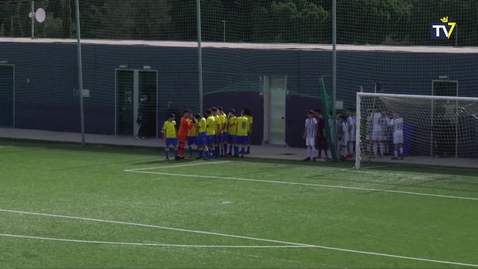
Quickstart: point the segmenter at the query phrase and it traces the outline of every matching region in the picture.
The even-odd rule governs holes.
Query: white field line
[[[129,169],[124,171],[129,172],[131,172],[147,170],[162,169],[171,168],[175,168],[193,166],[203,165],[214,164],[227,163],[231,161],[218,161],[206,162],[201,160],[193,163],[184,164],[167,166],[166,165],[155,167],[142,168],[134,169]]]
[[[14,146],[0,146],[0,149],[12,148]]]
[[[245,245],[194,245],[174,244],[152,243],[145,243],[123,242],[116,242],[89,240],[64,239],[62,238],[52,238],[35,236],[31,236],[10,234],[0,234],[0,237],[14,238],[23,239],[29,239],[47,241],[65,242],[72,243],[98,244],[107,245],[133,246],[146,247],[160,247],[183,248],[256,248],[254,249],[262,248],[266,249],[275,248],[313,248],[308,246],[282,245],[263,246]]]
[[[19,214],[40,216],[56,218],[70,219],[95,222],[116,224],[159,229],[175,231],[218,236],[241,239],[264,242],[273,243],[306,248],[314,248],[334,251],[358,254],[391,258],[409,260],[426,262],[440,264],[456,265],[460,266],[477,267],[478,269],[478,264],[473,264],[458,262],[446,261],[412,257],[389,254],[374,252],[363,251],[339,248],[317,245],[306,244],[283,241],[266,239],[257,238],[245,236],[233,235],[202,231],[167,227],[144,224],[107,220],[88,218],[69,216],[32,212],[18,211],[14,210],[0,209],[0,212]]]
[[[288,185],[310,186],[314,187],[329,188],[341,189],[361,191],[367,191],[388,193],[403,194],[421,196],[427,196],[432,197],[453,199],[478,201],[478,198],[445,195],[425,193],[393,190],[379,189],[356,187],[347,186],[329,185],[319,184],[281,181],[253,179],[230,177],[215,176],[195,175],[186,174],[166,173],[161,172],[139,171],[133,171],[123,170],[126,172],[161,175],[168,176],[184,177],[201,178],[217,179],[232,180],[254,182]]]

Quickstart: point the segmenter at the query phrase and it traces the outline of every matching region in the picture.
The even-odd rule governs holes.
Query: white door
[[[268,107],[269,109],[269,127],[268,132],[269,144],[276,145],[286,145],[286,137],[285,133],[286,129],[286,123],[285,119],[286,109],[286,97],[287,93],[286,82],[286,77],[278,76],[270,76],[269,79],[269,90],[268,88],[269,103]]]

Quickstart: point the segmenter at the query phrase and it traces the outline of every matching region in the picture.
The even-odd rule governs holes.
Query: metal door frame
[[[285,116],[286,111],[287,101],[286,102],[287,94],[287,83],[288,75],[265,75],[263,79],[264,83],[263,89],[264,89],[263,97],[264,101],[264,117],[263,138],[263,144],[273,145],[278,146],[287,146],[286,139],[287,141],[286,132],[286,125],[284,125],[284,139],[283,144],[270,144],[270,125],[271,124],[270,113],[271,106],[270,105],[270,100],[271,96],[270,93],[271,77],[277,77],[284,78],[285,100],[284,121],[286,121],[286,114]]]
[[[115,68],[115,103],[114,110],[115,108],[114,127],[114,135],[117,136],[117,121],[118,117],[117,96],[118,91],[117,72],[120,71],[129,71],[133,72],[133,107],[134,111],[133,118],[133,136],[137,135],[138,127],[136,123],[136,120],[138,116],[139,94],[139,72],[156,72],[156,112],[158,111],[159,93],[158,85],[159,81],[159,74],[158,70],[141,69],[123,68]],[[158,113],[156,113],[156,137],[157,138],[159,137],[158,124]]]
[[[12,112],[12,128],[15,129],[16,123],[16,85],[16,77],[15,72],[16,74],[15,64],[0,64],[0,66],[2,66],[11,67],[13,72],[12,77],[13,82],[12,89]]]

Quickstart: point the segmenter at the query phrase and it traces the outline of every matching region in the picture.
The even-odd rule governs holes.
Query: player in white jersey
[[[384,148],[385,148],[384,152],[386,155],[389,154],[390,142],[390,125],[391,119],[388,117],[386,111],[382,112],[382,117],[381,121],[382,129],[382,143],[384,144]]]
[[[372,124],[372,112],[374,112],[370,109],[368,110],[367,111],[367,116],[366,135],[366,139],[367,153],[370,154],[371,152],[372,143],[371,143],[373,127]]]
[[[348,153],[346,157],[349,158],[353,158],[355,152],[354,147],[355,147],[356,127],[356,122],[355,118],[354,111],[353,109],[349,109],[347,112],[347,121],[349,137],[348,144]]]
[[[304,159],[304,161],[316,160],[315,155],[316,157],[316,153],[315,142],[317,138],[318,130],[317,120],[314,116],[314,111],[310,110],[308,114],[308,118],[305,121],[305,126],[303,138],[306,140],[307,152],[307,158]]]
[[[349,131],[349,128],[347,122],[347,118],[344,114],[339,117],[340,129],[339,135],[340,139],[339,141],[340,149],[340,155],[344,158],[346,158],[348,154]]]
[[[380,111],[376,110],[372,115],[372,138],[371,138],[373,145],[373,151],[374,157],[378,157],[378,145],[380,145],[380,157],[383,157],[384,146],[382,140],[383,140],[382,129],[381,121],[382,115]]]
[[[397,113],[395,113],[393,118],[390,123],[391,126],[393,126],[393,142],[395,146],[394,151],[394,155],[392,159],[398,159],[398,151],[400,154],[400,159],[403,160],[403,139],[404,141],[403,132],[403,125],[404,121],[402,117]]]

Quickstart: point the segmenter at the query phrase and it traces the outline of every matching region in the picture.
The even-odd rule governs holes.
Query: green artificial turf
[[[466,266],[436,262],[445,261],[478,265],[478,173],[474,171],[393,166],[354,170],[351,163],[310,163],[246,158],[242,159],[223,158],[215,161],[163,161],[163,154],[160,150],[67,145],[2,141],[0,147],[0,268],[280,268],[457,268]],[[35,238],[10,237],[21,235]],[[34,215],[25,212],[46,214]]]

